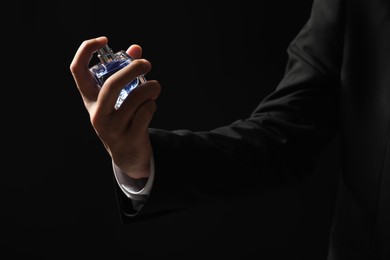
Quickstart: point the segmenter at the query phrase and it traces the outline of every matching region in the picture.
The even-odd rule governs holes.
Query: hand
[[[101,141],[116,165],[131,178],[148,178],[150,169],[150,161],[152,153],[152,149],[148,133],[148,127],[156,109],[156,100],[160,94],[161,88],[160,83],[154,80],[150,80],[140,85],[131,92],[119,108],[115,110],[114,106],[120,91],[127,83],[132,81],[138,76],[147,74],[151,68],[150,62],[141,58],[142,54],[142,48],[138,45],[131,45],[126,51],[133,59],[132,63],[114,74],[106,80],[102,87],[99,86],[89,69],[89,64],[95,51],[107,44],[108,40],[105,36],[87,40],[82,43],[76,53],[70,66],[70,70],[72,74],[85,106],[89,114],[91,123]]]

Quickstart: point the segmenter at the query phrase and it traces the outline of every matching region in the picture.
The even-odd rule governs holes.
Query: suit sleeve
[[[320,151],[332,138],[338,127],[338,102],[340,79],[340,70],[342,62],[343,6],[342,0],[314,0],[310,18],[300,32],[288,47],[288,61],[284,76],[274,91],[262,101],[248,118],[238,120],[229,125],[202,132],[195,132],[187,130],[166,131],[159,129],[150,129],[150,136],[153,146],[155,165],[155,179],[149,198],[137,216],[132,218],[124,215],[123,222],[127,222],[168,213],[194,206],[249,196],[260,195],[268,190],[303,180],[312,170]],[[129,203],[124,196],[118,194],[121,211],[125,213]]]

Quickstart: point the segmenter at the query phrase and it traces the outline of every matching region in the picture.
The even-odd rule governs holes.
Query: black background
[[[312,0],[278,1],[240,1],[228,1],[218,4],[207,1],[159,2],[112,1],[100,2],[92,1],[40,3],[35,1],[10,3],[3,9],[13,17],[4,21],[3,40],[3,64],[6,68],[2,92],[3,136],[2,213],[2,246],[8,259],[71,259],[93,259],[99,257],[106,259],[156,259],[159,255],[177,259],[200,259],[210,257],[221,259],[325,259],[338,169],[337,147],[334,143],[325,150],[317,169],[305,183],[276,191],[252,200],[203,208],[124,226],[120,224],[113,187],[111,161],[89,123],[89,118],[69,71],[69,65],[78,47],[83,40],[103,35],[108,36],[110,47],[115,50],[125,49],[132,43],[139,43],[144,49],[144,57],[150,60],[153,67],[147,78],[160,80],[162,91],[152,126],[168,129],[208,130],[248,116],[262,98],[275,88],[283,75],[287,58],[286,48],[310,15]]]

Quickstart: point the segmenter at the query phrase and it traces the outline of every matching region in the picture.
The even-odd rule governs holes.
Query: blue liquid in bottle
[[[131,58],[125,51],[121,51],[114,53],[107,45],[97,51],[100,62],[89,69],[93,74],[99,85],[102,86],[107,79],[116,72],[128,65],[132,62]],[[119,95],[115,105],[115,109],[118,109],[130,92],[140,84],[146,81],[143,76],[139,76],[124,87],[121,91]]]

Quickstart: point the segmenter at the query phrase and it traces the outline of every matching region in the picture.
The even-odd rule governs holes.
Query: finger
[[[131,136],[133,140],[143,140],[142,138],[150,124],[150,123],[157,108],[156,102],[153,100],[149,100],[145,102],[138,108],[133,117],[129,133],[129,136]]]
[[[136,112],[142,104],[150,100],[155,101],[161,93],[161,87],[158,81],[151,80],[153,81],[148,81],[140,85],[131,92],[129,94],[118,110],[121,115],[128,120],[132,120],[132,118],[128,116],[136,113]]]
[[[120,92],[127,84],[135,79],[141,75],[145,75],[150,71],[151,65],[147,60],[141,59],[137,59],[130,63],[129,65],[118,71],[107,79],[101,89],[98,102],[101,104],[100,108],[105,110],[101,112],[107,115],[113,112],[114,106],[116,102]]]
[[[96,100],[99,89],[93,76],[89,69],[89,64],[93,56],[93,53],[105,45],[108,41],[106,37],[99,37],[94,39],[90,39],[83,42],[78,49],[72,61],[70,66],[70,70],[72,74],[77,86],[83,97],[86,101],[92,101]]]
[[[127,50],[126,53],[133,59],[138,59],[142,57],[142,49],[140,45],[135,44],[131,45]]]

